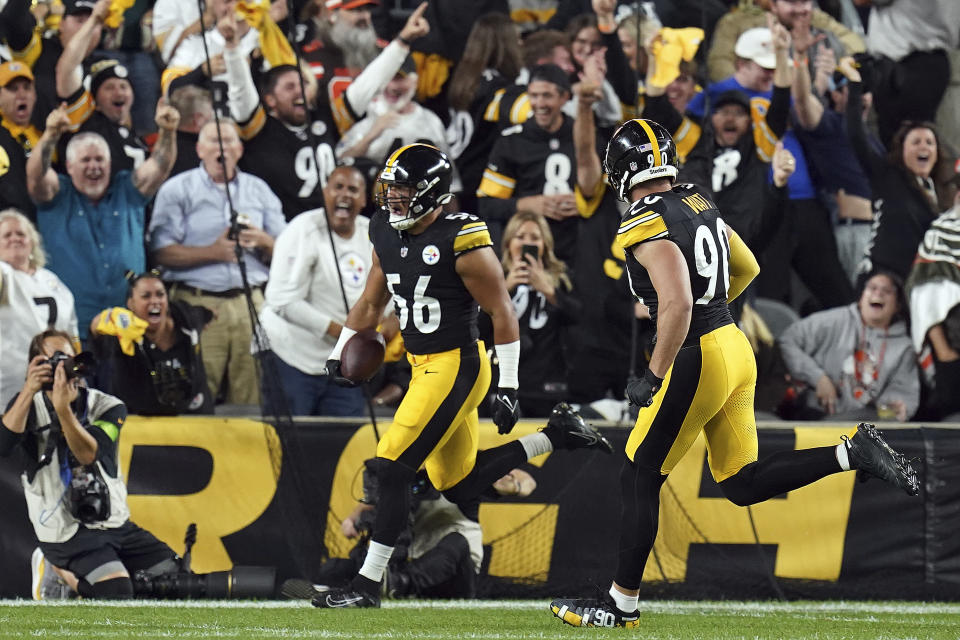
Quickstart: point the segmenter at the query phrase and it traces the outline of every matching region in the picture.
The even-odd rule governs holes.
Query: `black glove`
[[[497,425],[499,434],[504,435],[509,433],[515,425],[519,417],[519,408],[517,398],[517,390],[512,388],[498,388],[491,401],[491,413],[493,422]]]
[[[340,369],[341,363],[339,359],[328,359],[326,362],[326,370],[325,374],[332,379],[332,380],[337,386],[350,388],[359,386],[356,382],[344,377],[341,373]]]
[[[626,396],[631,404],[642,408],[652,405],[654,396],[660,388],[664,380],[658,377],[647,368],[641,378],[633,377],[629,378],[626,386]]]

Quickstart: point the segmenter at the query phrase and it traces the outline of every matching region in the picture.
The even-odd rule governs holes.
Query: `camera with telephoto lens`
[[[61,351],[57,351],[50,357],[41,363],[51,365],[51,375],[53,375],[61,362],[64,364],[64,371],[68,380],[85,376],[90,374],[94,365],[94,358],[92,354],[88,352],[82,352],[74,356],[69,356]],[[53,381],[52,380],[43,384],[42,389],[46,391],[51,391],[53,387]]]
[[[72,469],[72,476],[68,490],[68,502],[71,515],[84,524],[89,524],[103,521],[109,518],[110,512],[110,498],[109,489],[96,467],[93,465],[77,466]]]

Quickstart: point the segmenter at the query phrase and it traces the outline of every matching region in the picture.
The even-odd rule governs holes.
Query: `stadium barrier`
[[[912,498],[877,480],[859,484],[853,473],[837,474],[749,509],[727,502],[710,476],[703,439],[699,440],[671,475],[662,492],[661,529],[645,573],[642,597],[739,598],[956,598],[960,588],[960,431],[947,427],[910,426],[884,429],[890,443],[915,461],[922,483],[921,497]],[[227,570],[234,564],[276,566],[280,577],[308,576],[326,556],[345,556],[352,543],[341,536],[339,523],[360,495],[362,461],[375,453],[373,426],[344,420],[296,419],[286,433],[255,419],[206,417],[150,418],[131,416],[119,439],[121,469],[127,481],[132,519],[181,552],[186,525],[197,522],[200,534],[193,550],[193,569],[200,572]],[[531,497],[484,502],[480,511],[486,549],[480,593],[489,596],[534,597],[580,593],[609,583],[616,560],[619,507],[618,473],[628,429],[604,427],[618,454],[561,451],[541,456],[527,465],[539,484]],[[17,455],[0,461],[0,550],[0,597],[29,597],[30,555],[35,543],[22,494]],[[836,444],[852,425],[824,424],[792,427],[774,422],[760,430],[760,452]],[[542,423],[522,422],[506,439],[488,422],[481,425],[480,447],[487,448],[538,429]]]

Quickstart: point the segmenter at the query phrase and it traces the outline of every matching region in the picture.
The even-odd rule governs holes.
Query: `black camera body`
[[[88,352],[82,352],[74,356],[70,356],[60,351],[56,351],[53,355],[41,364],[49,364],[53,373],[62,362],[68,380],[85,376],[89,374],[93,368],[94,364],[94,358],[92,354]],[[41,387],[46,391],[52,390],[53,384],[52,380]]]
[[[67,496],[71,515],[84,524],[89,524],[104,521],[110,517],[110,493],[107,485],[95,465],[73,467],[71,480]]]

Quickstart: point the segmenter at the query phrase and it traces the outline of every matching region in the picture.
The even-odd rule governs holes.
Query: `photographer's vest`
[[[71,513],[67,500],[68,491],[61,473],[60,446],[53,446],[51,450],[49,463],[38,467],[30,480],[26,471],[21,476],[29,517],[39,541],[49,543],[64,543],[74,536],[81,524]],[[104,521],[83,525],[92,529],[107,529],[119,527],[129,519],[130,513],[126,503],[127,492],[117,465],[116,477],[112,477],[107,473],[98,457],[95,463],[110,492],[110,516]],[[47,450],[47,442],[52,431],[50,427],[52,420],[42,391],[35,393],[33,400],[33,409],[36,419],[36,450],[41,454]],[[117,398],[93,389],[86,389],[87,419],[82,422],[86,428],[100,428],[87,426],[105,412],[121,403]]]

